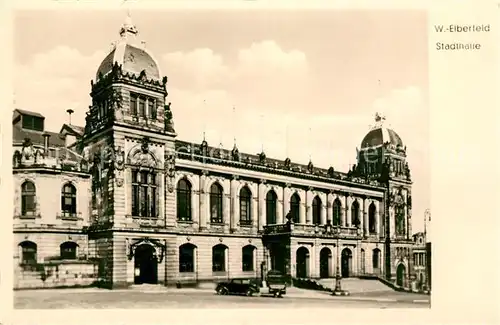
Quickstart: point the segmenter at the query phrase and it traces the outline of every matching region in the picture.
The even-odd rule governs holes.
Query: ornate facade
[[[383,118],[377,115],[378,124],[362,140],[355,166],[346,173],[327,168],[293,163],[289,158],[279,160],[266,157],[264,152],[255,155],[239,152],[237,145],[231,151],[212,147],[204,140],[198,145],[177,139],[171,105],[167,100],[167,77],[161,77],[158,63],[146,49],[136,41],[137,29],[129,21],[120,29],[120,39],[99,67],[95,81],[91,82],[92,104],[87,112],[85,129],[66,124],[58,135],[57,158],[52,157],[47,135],[36,147],[26,142],[16,143],[18,136],[14,134],[14,167],[16,206],[14,214],[17,258],[23,261],[15,265],[21,280],[26,272],[38,272],[41,267],[26,271],[25,265],[74,265],[83,265],[96,271],[92,277],[74,273],[77,279],[92,278],[105,286],[114,288],[144,283],[156,283],[166,285],[207,282],[236,277],[260,278],[269,269],[279,270],[291,278],[317,278],[334,277],[338,262],[343,277],[369,276],[382,277],[407,288],[414,277],[413,254],[414,243],[411,226],[411,178],[403,142],[395,132],[382,126]],[[29,131],[29,137],[40,138],[44,127]],[[73,145],[65,144],[63,138],[70,135],[77,139]],[[78,247],[70,256],[66,247]],[[14,124],[19,123],[19,112],[14,114]],[[64,285],[56,281],[49,286]],[[25,286],[20,279],[17,286]]]

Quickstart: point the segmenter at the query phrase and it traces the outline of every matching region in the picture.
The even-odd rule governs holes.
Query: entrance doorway
[[[341,259],[341,270],[342,276],[343,278],[347,278],[350,276],[352,267],[352,253],[350,249],[349,248],[345,248],[342,252]]]
[[[309,253],[308,249],[304,247],[301,247],[297,250],[296,255],[296,270],[297,278],[308,278],[309,274]]]
[[[396,282],[398,286],[402,287],[404,286],[405,274],[406,272],[405,267],[403,264],[399,264],[398,268],[397,269],[397,280]]]
[[[285,248],[281,245],[277,243],[274,243],[269,246],[270,262],[269,269],[266,271],[268,271],[272,270],[281,272],[283,274],[287,274],[286,262],[286,258]]]
[[[158,280],[158,276],[157,259],[154,247],[148,244],[142,244],[136,248],[135,252],[134,267],[135,274],[134,281],[135,284],[157,284]]]
[[[331,269],[330,269],[332,254],[330,249],[326,247],[324,247],[320,252],[320,278],[329,278],[331,275]]]

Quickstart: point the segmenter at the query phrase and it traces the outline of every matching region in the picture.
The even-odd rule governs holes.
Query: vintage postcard
[[[455,101],[472,96],[466,88],[442,86],[453,75],[443,64],[467,66],[468,62],[492,62],[497,54],[495,14],[477,15],[467,20],[465,8],[460,19],[450,18],[447,7],[435,9],[423,6],[338,7],[314,3],[310,7],[262,5],[257,1],[228,6],[205,3],[150,5],[124,1],[107,7],[76,2],[54,2],[45,7],[28,5],[11,8],[9,21],[12,29],[11,96],[3,111],[4,163],[6,212],[8,239],[9,283],[13,322],[27,322],[30,308],[46,312],[102,309],[123,310],[141,320],[141,310],[172,314],[179,310],[202,315],[233,314],[233,323],[243,322],[238,315],[258,308],[264,316],[320,308],[335,313],[365,314],[404,309],[426,321],[434,308],[434,286],[441,289],[438,265],[454,270],[466,262],[434,254],[439,237],[452,236],[452,231],[433,226],[435,219],[452,221],[439,208],[435,165],[434,111],[443,116],[463,113],[441,105],[452,88]],[[303,322],[330,322],[331,316],[319,320],[304,318]],[[485,323],[493,318],[493,310],[483,313]],[[443,196],[449,204],[465,204]]]

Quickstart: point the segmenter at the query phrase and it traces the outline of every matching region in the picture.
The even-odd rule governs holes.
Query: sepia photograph
[[[13,239],[13,297],[15,309],[209,309],[253,308],[276,309],[319,308],[431,308],[432,285],[430,179],[428,13],[421,9],[253,9],[173,9],[149,10],[124,6],[111,10],[28,9],[13,11],[13,108],[12,113]]]

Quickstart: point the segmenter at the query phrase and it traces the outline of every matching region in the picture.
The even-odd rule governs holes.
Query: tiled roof
[[[63,133],[64,130],[68,130],[69,131],[75,135],[80,136],[82,136],[84,132],[84,127],[82,127],[70,124],[64,124],[61,129],[60,133]]]
[[[13,143],[22,143],[25,138],[29,138],[34,145],[44,145],[43,133],[46,133],[50,135],[49,142],[49,147],[65,147],[65,140],[61,137],[59,133],[51,132],[46,132],[48,131],[43,132],[31,130],[24,129],[17,125],[13,125]]]
[[[43,115],[37,112],[30,111],[21,109],[15,109],[14,111],[14,115],[16,112],[22,115],[27,115],[34,116],[38,117],[45,118]]]

